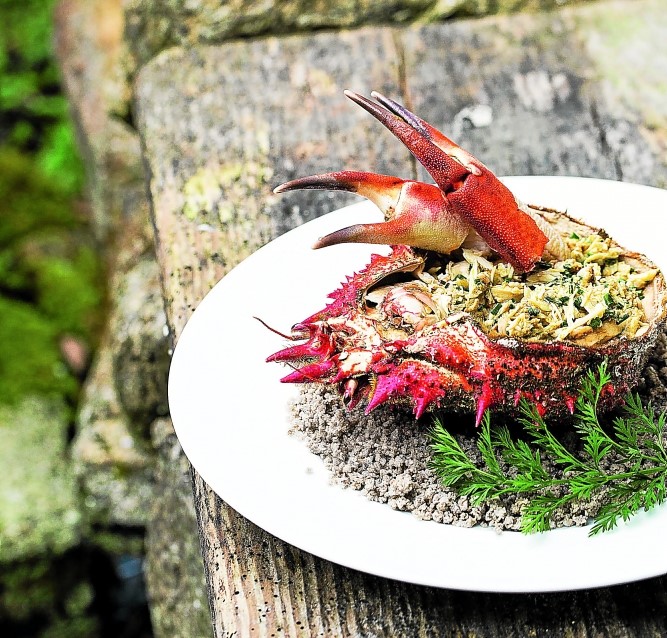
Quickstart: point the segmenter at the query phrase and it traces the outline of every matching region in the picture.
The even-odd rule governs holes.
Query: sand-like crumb
[[[312,452],[322,458],[333,482],[343,487],[361,491],[368,499],[386,504],[397,510],[411,512],[420,519],[467,527],[482,524],[502,530],[519,530],[521,523],[521,511],[527,500],[512,496],[480,506],[473,506],[468,499],[441,485],[436,474],[429,466],[431,457],[429,431],[433,424],[428,416],[417,422],[410,412],[393,406],[378,408],[367,416],[360,407],[350,411],[343,406],[340,396],[330,387],[314,384],[304,386],[299,397],[292,406],[292,434],[301,437]],[[662,335],[648,364],[638,390],[645,401],[650,399],[658,410],[664,409],[667,396],[667,339]],[[553,526],[585,525],[595,516],[605,496],[600,493],[591,501],[573,503],[555,514],[552,521]],[[469,456],[479,459],[476,443],[476,433],[471,416],[469,430],[455,436]],[[576,446],[576,436],[564,427],[563,434],[571,446]]]

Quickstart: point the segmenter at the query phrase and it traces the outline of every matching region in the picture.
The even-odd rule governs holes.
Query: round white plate
[[[288,402],[298,388],[278,382],[287,371],[282,365],[265,363],[266,357],[284,346],[284,340],[261,325],[253,316],[282,331],[324,306],[327,296],[345,277],[366,264],[371,251],[383,251],[382,246],[344,245],[314,251],[309,248],[317,237],[349,224],[382,219],[378,210],[364,201],[304,224],[257,251],[220,281],[197,308],[178,340],[170,371],[169,400],[174,426],[187,457],[211,488],[226,502],[257,525],[285,541],[325,559],[372,574],[429,586],[493,592],[538,592],[576,589],[616,584],[667,573],[667,552],[663,552],[667,525],[667,506],[640,514],[613,531],[588,538],[588,528],[568,528],[530,536],[478,527],[470,530],[426,521],[367,500],[359,493],[331,485],[320,459],[310,453],[302,442],[288,435]],[[667,211],[667,191],[611,181],[563,177],[511,177],[505,183],[524,201],[567,210],[574,216],[604,228],[624,246],[647,254],[666,271],[667,260],[662,229]]]

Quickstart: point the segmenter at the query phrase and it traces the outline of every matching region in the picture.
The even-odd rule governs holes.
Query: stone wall
[[[0,433],[4,439],[0,451],[0,467],[12,470],[6,472],[0,485],[0,627],[31,628],[35,637],[41,628],[50,626],[54,636],[78,636],[94,635],[97,623],[88,613],[93,594],[79,548],[85,529],[74,472],[67,462],[66,445],[69,420],[67,407],[60,401],[34,397],[27,398],[18,406],[0,406]]]
[[[133,66],[125,35],[124,5],[120,0],[63,0],[56,13],[56,52],[78,130],[80,147],[86,163],[94,231],[109,266],[111,295],[106,329],[85,384],[71,451],[87,537],[109,555],[144,555],[154,633],[159,636],[207,636],[211,633],[187,461],[181,452],[168,417],[166,386],[170,347],[153,244],[139,138],[131,123],[131,87]]]
[[[343,0],[293,1],[215,0],[62,0],[56,15],[56,51],[78,129],[80,146],[88,168],[88,181],[96,235],[111,265],[111,300],[106,334],[98,351],[83,395],[73,447],[74,473],[84,507],[69,533],[80,536],[82,527],[92,530],[99,544],[115,549],[119,543],[143,542],[146,533],[147,560],[146,575],[155,635],[193,638],[212,635],[197,536],[188,465],[172,430],[167,411],[166,382],[171,344],[162,306],[158,269],[154,257],[140,141],[132,123],[132,84],[137,71],[164,48],[326,29],[352,28],[364,24],[408,24],[511,11],[547,10],[576,0]]]
[[[128,48],[137,65],[144,64],[161,50],[175,45],[214,44],[233,39],[310,32],[317,30],[350,28],[373,24],[391,24],[398,25],[441,21],[447,19],[524,11],[547,10],[587,0],[316,0],[291,0],[287,2],[247,0],[195,0],[188,2],[177,0],[131,0],[125,4],[125,10]]]

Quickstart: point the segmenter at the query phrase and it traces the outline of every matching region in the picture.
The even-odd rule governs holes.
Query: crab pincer
[[[282,185],[274,190],[278,193],[299,189],[322,189],[351,191],[370,199],[385,213],[386,222],[354,225],[321,238],[313,247],[318,248],[345,242],[400,244],[447,254],[460,247],[469,236],[479,235],[489,247],[520,271],[529,271],[542,255],[548,239],[530,216],[520,209],[513,195],[483,163],[398,103],[374,92],[375,102],[351,91],[345,91],[346,96],[370,113],[404,143],[434,179],[437,186],[420,182],[366,172],[342,171],[298,179]]]
[[[471,230],[469,225],[459,216],[452,212],[442,191],[436,186],[416,181],[372,173],[352,171],[341,171],[297,179],[277,187],[274,192],[279,193],[300,189],[319,189],[348,191],[364,196],[375,204],[384,213],[386,221],[368,224],[358,224],[341,229],[322,237],[314,244],[313,248],[320,248],[341,243],[402,244],[447,254],[461,246]]]

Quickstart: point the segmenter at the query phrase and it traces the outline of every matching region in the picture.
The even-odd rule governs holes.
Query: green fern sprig
[[[432,434],[432,466],[445,485],[468,497],[475,506],[506,495],[522,496],[528,501],[522,511],[521,530],[528,533],[549,530],[555,513],[571,502],[589,500],[604,491],[605,497],[590,530],[591,535],[614,528],[620,520],[626,521],[641,509],[648,510],[667,500],[667,450],[665,444],[665,412],[658,414],[650,403],[644,406],[637,394],[630,394],[626,399],[622,416],[615,417],[609,430],[600,423],[598,409],[601,395],[611,378],[604,362],[596,372],[590,371],[583,381],[575,409],[574,428],[582,443],[580,454],[575,454],[564,446],[548,427],[535,405],[525,401],[520,402],[518,420],[527,436],[527,440],[514,438],[506,426],[492,427],[488,410],[484,415],[477,441],[477,448],[482,460],[481,466],[466,453],[452,434],[436,419]],[[555,474],[545,467],[546,460],[558,470]],[[612,467],[625,468],[614,472]]]

